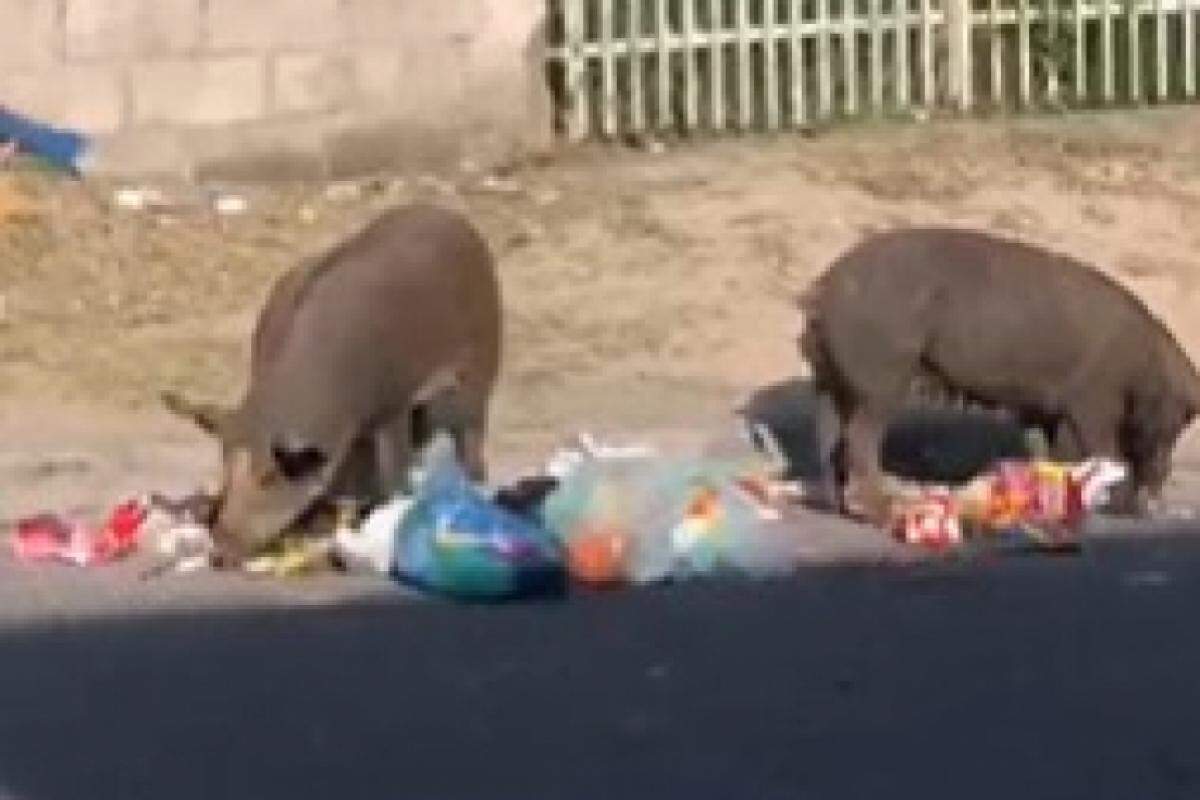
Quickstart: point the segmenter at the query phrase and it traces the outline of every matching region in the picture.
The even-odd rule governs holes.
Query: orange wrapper
[[[623,581],[629,538],[624,532],[614,528],[596,527],[581,532],[567,542],[568,569],[571,576],[579,582],[596,586],[611,586]]]

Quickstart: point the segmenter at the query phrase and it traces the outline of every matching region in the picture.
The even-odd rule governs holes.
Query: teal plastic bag
[[[500,508],[480,493],[471,483],[455,457],[453,443],[448,437],[438,437],[430,448],[426,474],[414,502],[397,529],[390,574],[396,581],[427,591],[463,600],[502,600],[533,596],[562,594],[566,587],[566,570],[561,544],[541,525]]]

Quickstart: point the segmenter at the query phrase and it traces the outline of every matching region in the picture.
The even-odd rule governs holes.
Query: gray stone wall
[[[0,103],[37,118],[86,130],[100,138],[102,170],[127,173],[183,173],[195,177],[337,176],[381,169],[431,168],[466,156],[482,163],[547,144],[552,126],[540,51],[545,0],[0,0]]]

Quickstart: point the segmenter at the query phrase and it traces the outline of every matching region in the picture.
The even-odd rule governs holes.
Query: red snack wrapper
[[[148,510],[139,501],[131,500],[117,506],[99,531],[90,530],[84,523],[65,519],[52,514],[39,514],[19,521],[12,542],[14,553],[22,562],[59,561],[78,566],[87,566],[109,562],[121,558],[136,549],[140,529]]]
[[[952,496],[946,491],[928,490],[915,499],[902,504],[892,512],[892,535],[902,542],[940,550],[960,545],[963,539],[962,529],[956,504]]]

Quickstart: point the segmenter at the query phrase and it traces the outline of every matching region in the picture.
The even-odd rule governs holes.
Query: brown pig
[[[975,404],[1007,410],[1023,423],[1046,431],[1056,457],[1065,460],[1104,455],[1127,462],[1132,476],[1116,503],[1118,511],[1144,513],[1167,479],[1175,443],[1200,410],[1200,375],[1169,330],[1138,299],[1109,278],[1075,259],[1002,237],[958,229],[916,228],[875,235],[847,251],[811,286],[800,302],[807,319],[799,347],[812,369],[818,394],[818,434],[828,500],[845,505],[844,486],[851,482],[863,490],[857,509],[875,518],[885,513],[886,500],[881,495],[880,445],[886,426],[903,404],[914,380],[935,384]]]
[[[493,257],[480,235],[462,215],[430,206],[412,205],[389,211],[358,233],[312,262],[285,273],[275,285],[259,317],[252,339],[249,383],[240,406],[227,410],[164,394],[168,408],[191,419],[220,440],[223,457],[222,487],[211,522],[218,552],[226,562],[236,562],[272,540],[323,501],[345,498],[370,506],[405,488],[415,449],[426,443],[436,427],[452,431],[462,460],[474,479],[484,479],[483,449],[490,398],[498,372],[501,334],[500,298]]]

